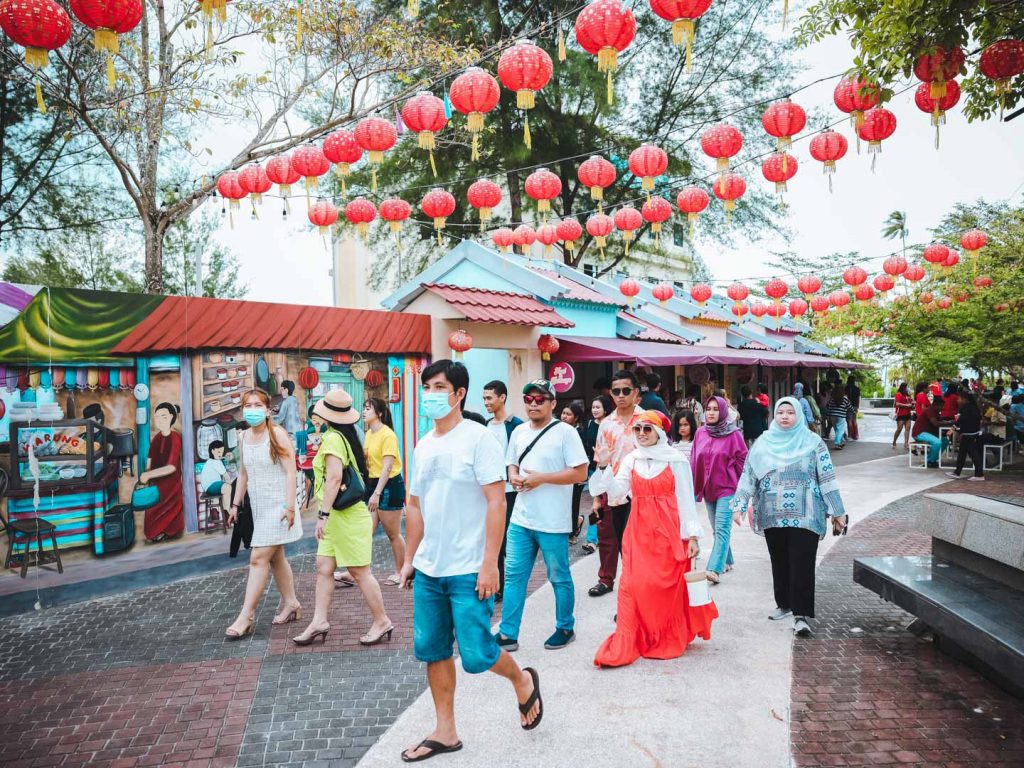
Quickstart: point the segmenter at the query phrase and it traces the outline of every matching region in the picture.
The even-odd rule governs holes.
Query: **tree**
[[[165,238],[175,225],[185,220],[216,187],[212,174],[183,187],[169,183],[169,171],[179,164],[198,170],[203,134],[216,130],[238,132],[237,148],[223,170],[285,151],[363,113],[374,98],[377,79],[428,65],[444,67],[453,57],[447,45],[419,35],[417,26],[360,0],[307,0],[282,11],[279,0],[247,0],[230,4],[226,21],[210,34],[206,52],[200,3],[144,0],[141,25],[121,42],[116,90],[104,91],[104,59],[93,52],[92,34],[76,23],[71,42],[51,56],[52,66],[42,74],[51,114],[70,114],[72,123],[84,135],[73,145],[83,151],[98,147],[141,224],[145,258],[145,289],[150,292],[163,291]],[[296,8],[302,8],[304,31],[302,46],[296,45]],[[18,86],[28,91],[31,72],[19,64]],[[53,130],[44,122],[39,130]]]
[[[909,233],[906,212],[900,211],[892,211],[884,223],[882,230],[882,236],[886,239],[891,240],[899,238],[902,244],[902,254],[905,259],[906,255],[906,241]]]
[[[699,25],[692,74],[686,75],[681,49],[672,45],[669,25],[653,15],[645,2],[633,5],[639,28],[634,43],[619,57],[614,105],[606,103],[605,76],[597,71],[595,59],[578,48],[573,40],[573,23],[580,6],[576,0],[556,0],[546,3],[454,0],[421,12],[427,33],[464,42],[476,51],[493,51],[495,46],[534,29],[533,42],[545,48],[556,62],[553,80],[536,96],[536,107],[529,111],[532,151],[524,145],[524,113],[516,107],[516,95],[503,88],[499,106],[487,116],[479,160],[471,161],[464,117],[457,114],[438,136],[437,177],[432,174],[423,151],[407,141],[389,153],[380,175],[384,188],[399,191],[416,208],[424,193],[435,184],[451,191],[459,203],[445,230],[447,238],[482,237],[474,211],[465,203],[465,190],[477,178],[488,177],[503,186],[505,203],[488,226],[540,222],[523,190],[524,179],[536,167],[547,167],[561,177],[564,187],[551,216],[575,216],[582,225],[597,206],[577,180],[576,168],[589,154],[602,154],[616,165],[619,179],[604,193],[606,211],[630,200],[640,207],[645,195],[627,167],[628,153],[647,140],[667,150],[671,164],[654,193],[667,197],[674,206],[675,193],[689,182],[709,186],[710,161],[699,152],[697,137],[717,121],[731,121],[748,139],[741,160],[772,151],[759,121],[765,104],[789,90],[793,68],[785,42],[775,40],[765,31],[764,5],[741,3],[718,4]],[[777,227],[778,209],[771,196],[753,182],[733,218],[735,232],[758,232]],[[401,269],[406,276],[422,269],[443,251],[433,244],[433,231],[420,214],[420,240],[406,237]],[[378,242],[376,276],[385,280],[396,274],[397,250]],[[613,236],[599,265],[602,272],[616,268],[625,256],[619,236]],[[561,253],[565,262],[577,267],[583,259],[598,262],[591,237],[585,235],[574,255]],[[730,235],[719,215],[702,216],[701,231],[709,237],[727,239]],[[569,37],[566,62],[557,62],[557,37],[561,33]],[[738,170],[751,182],[760,171],[755,163]],[[386,6],[396,12],[403,3],[393,1]],[[366,176],[355,175],[354,182],[365,186]],[[636,234],[646,237],[647,225]]]
[[[861,75],[887,86],[912,76],[915,61],[920,55],[933,53],[937,45],[946,48],[960,47],[972,54],[979,43],[983,46],[1004,38],[1024,39],[1024,4],[1016,0],[846,0],[814,0],[801,19],[797,29],[797,40],[805,44],[841,33],[848,33],[855,52],[853,66]],[[1011,109],[1024,98],[1024,75],[1013,78],[1007,91],[1000,95],[991,81],[976,71],[973,61],[960,69],[964,77],[960,83],[965,97],[963,111],[968,120],[986,119],[1004,109]]]
[[[190,220],[178,222],[169,229],[165,243],[164,276],[165,288],[169,293],[188,296],[196,295],[196,262],[201,262],[202,296],[224,298],[243,298],[247,292],[247,286],[239,282],[240,265],[236,256],[228,249],[213,242],[213,235],[221,223],[217,214],[206,212],[200,215],[194,214]]]

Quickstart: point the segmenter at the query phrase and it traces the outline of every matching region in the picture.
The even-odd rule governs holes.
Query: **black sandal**
[[[439,754],[449,753],[458,751],[463,748],[463,743],[459,741],[452,745],[446,745],[430,739],[426,739],[415,747],[406,750],[401,753],[401,761],[409,763],[423,761]],[[423,754],[415,757],[409,757],[407,753],[424,747],[431,750]]]
[[[533,681],[534,689],[527,701],[519,706],[520,713],[525,716],[533,708],[534,704],[538,704],[538,712],[536,717],[532,722],[525,724],[521,724],[522,730],[531,730],[535,728],[540,724],[544,711],[539,685],[539,675],[535,669],[528,667],[523,670],[529,673]]]
[[[613,591],[613,588],[603,583],[599,583],[588,590],[588,594],[593,597],[602,596]]]

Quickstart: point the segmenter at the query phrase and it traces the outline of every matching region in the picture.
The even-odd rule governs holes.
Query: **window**
[[[583,272],[585,276],[592,277],[596,277],[597,272],[596,265],[589,263],[583,263]]]
[[[685,245],[684,228],[681,226],[672,226],[672,240],[674,245],[678,247],[682,247]]]

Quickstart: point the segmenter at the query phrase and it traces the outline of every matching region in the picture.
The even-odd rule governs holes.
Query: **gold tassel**
[[[420,8],[420,0],[408,0],[407,5],[407,13],[410,18],[417,18],[419,14]]]
[[[524,143],[527,149],[532,149],[532,143],[529,123],[528,116],[524,115]]]
[[[782,27],[785,31],[787,24],[788,20],[789,0],[783,0],[783,14]]]
[[[612,75],[612,71],[610,68],[607,72],[607,101],[608,105],[612,105],[614,100],[613,91]]]
[[[475,161],[479,159],[478,134],[473,132],[472,136],[471,151],[471,161]]]
[[[343,175],[341,179],[342,191],[342,195],[343,197],[347,196],[347,191],[346,180],[344,176]]]
[[[116,81],[116,74],[114,65],[113,54],[108,50],[106,66],[107,82],[107,90],[111,91],[115,89]]]
[[[206,56],[206,60],[209,61],[212,59],[213,35],[213,29],[212,18],[207,19],[205,48]]]
[[[437,178],[438,175],[434,157],[432,150],[428,150],[428,153],[430,164],[434,178]]]
[[[303,40],[303,23],[302,4],[302,0],[298,0],[296,14],[296,47],[301,49]]]
[[[563,30],[561,24],[559,24],[558,31],[558,60],[561,62],[565,62],[567,57],[565,39]]]
[[[47,109],[44,101],[40,82],[36,78],[35,85],[35,91],[36,103],[38,111],[43,114],[47,114]]]

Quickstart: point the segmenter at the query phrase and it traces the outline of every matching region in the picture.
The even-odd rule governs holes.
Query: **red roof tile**
[[[397,353],[431,354],[431,320],[424,315],[220,299],[172,296],[164,299],[149,316],[115,346],[112,352],[125,354],[209,348],[225,348],[336,351],[346,350],[380,354]]]
[[[567,328],[574,327],[574,323],[561,316],[553,309],[541,303],[531,295],[439,284],[424,284],[424,288],[439,296],[468,319],[475,322]]]
[[[627,312],[621,312],[618,316],[638,325],[643,326],[644,330],[631,338],[640,340],[684,344],[689,344],[686,340],[641,319]]]
[[[567,290],[561,295],[562,299],[580,301],[612,306],[620,306],[624,303],[607,297],[591,289],[562,276],[554,271],[536,267],[530,267],[533,271],[562,285]]]

